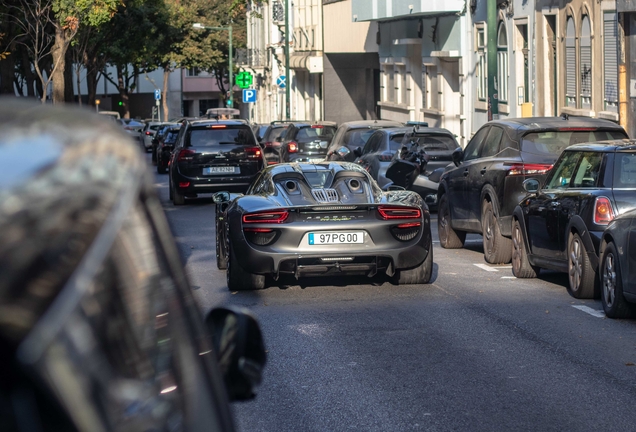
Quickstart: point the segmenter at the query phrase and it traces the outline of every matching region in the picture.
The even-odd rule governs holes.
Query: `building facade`
[[[621,124],[626,130],[631,138],[636,136],[636,117],[634,113],[636,112],[636,0],[621,0],[617,2],[618,26],[617,30],[619,43],[618,58],[618,88],[619,119]]]

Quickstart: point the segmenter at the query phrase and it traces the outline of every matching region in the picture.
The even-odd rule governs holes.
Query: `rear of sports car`
[[[277,194],[285,196],[288,205],[250,211],[250,197],[243,198],[241,206],[236,205],[229,219],[230,248],[241,269],[248,273],[278,277],[287,273],[297,278],[340,274],[373,276],[381,272],[393,277],[401,272],[432,265],[430,219],[428,209],[419,196],[413,192],[397,191],[376,195],[366,173],[344,174],[330,182],[330,187],[316,187],[302,178],[284,175],[273,179]],[[431,272],[422,271],[422,275],[412,283],[426,283]]]

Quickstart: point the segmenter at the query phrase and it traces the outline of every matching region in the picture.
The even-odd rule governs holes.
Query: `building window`
[[[200,68],[196,67],[192,67],[194,68],[190,68],[186,69],[186,76],[189,77],[195,77],[199,76],[200,72],[201,72]]]
[[[440,106],[439,103],[440,96],[439,91],[439,81],[438,77],[437,66],[433,65],[428,65],[424,67],[423,76],[424,85],[423,94],[423,105],[425,109],[438,110]]]
[[[579,65],[579,71],[581,79],[580,83],[581,95],[581,108],[587,109],[591,109],[592,89],[592,68],[591,29],[589,17],[585,14],[582,19],[581,30]]]
[[[477,75],[478,79],[477,94],[479,100],[485,102],[487,99],[488,80],[487,73],[486,56],[485,33],[485,29],[483,24],[476,24],[476,47],[478,64],[477,62]]]
[[[614,11],[604,13],[604,110],[608,111],[617,112],[618,104],[618,54],[617,13]]]
[[[566,42],[565,46],[566,54],[565,59],[566,63],[565,68],[566,74],[565,78],[566,82],[566,106],[571,107],[577,107],[576,72],[576,34],[573,17],[568,17],[566,27]]]
[[[395,102],[395,73],[393,65],[385,67],[386,85],[386,101],[391,102]]]
[[[400,65],[395,67],[396,93],[396,103],[404,105],[408,105],[407,90],[407,77],[405,67]]]
[[[498,98],[499,102],[506,103],[508,102],[508,87],[509,73],[508,50],[508,41],[506,29],[504,22],[502,21],[499,25],[497,39],[497,66],[498,76],[497,80]]]

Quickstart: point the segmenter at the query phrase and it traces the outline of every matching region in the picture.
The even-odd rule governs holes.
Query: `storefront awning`
[[[323,73],[323,60],[322,56],[312,56],[308,54],[295,54],[290,57],[290,68],[294,69],[305,70],[309,71],[309,73]]]

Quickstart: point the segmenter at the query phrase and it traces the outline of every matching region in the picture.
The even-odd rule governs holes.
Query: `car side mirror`
[[[260,384],[264,367],[266,363],[266,351],[259,324],[255,317],[247,309],[231,308],[215,308],[208,313],[205,319],[205,324],[212,338],[212,342],[224,380],[230,401],[247,400],[254,397],[254,389]]]
[[[531,179],[526,179],[522,184],[525,191],[529,193],[536,193],[539,189],[540,184],[538,180],[533,178],[529,178]]]
[[[463,150],[460,148],[458,148],[453,151],[452,156],[453,163],[457,166],[459,166],[460,165],[463,158],[464,154]]]
[[[231,201],[230,200],[230,193],[226,191],[220,191],[222,192],[218,192],[213,195],[213,203],[218,204]]]
[[[362,149],[361,147],[357,147],[354,151],[354,155],[358,157],[362,156]]]

